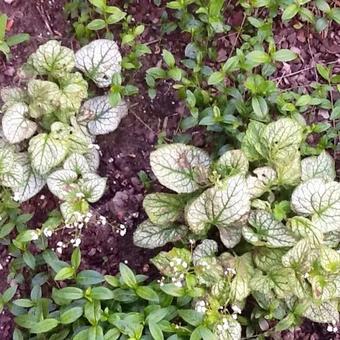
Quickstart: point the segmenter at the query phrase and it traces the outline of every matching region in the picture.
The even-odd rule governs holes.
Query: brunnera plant
[[[75,53],[70,49],[53,40],[39,47],[37,51],[30,56],[27,63],[23,69],[26,82],[25,88],[5,88],[1,90],[2,105],[2,126],[0,160],[0,171],[1,185],[11,188],[17,201],[23,202],[37,194],[47,183],[51,191],[64,201],[62,209],[65,219],[69,222],[81,213],[82,215],[88,208],[88,202],[94,202],[100,198],[105,188],[105,179],[95,174],[99,163],[99,154],[94,143],[96,136],[114,131],[123,117],[127,115],[127,105],[122,101],[113,108],[107,95],[88,99],[88,82],[83,78],[91,79],[100,89],[110,86],[112,77],[121,71],[121,55],[115,42],[103,39],[98,39],[85,46]]]
[[[339,297],[340,261],[339,253],[335,249],[339,243],[340,220],[338,212],[340,208],[340,184],[335,181],[335,167],[333,158],[324,151],[320,155],[301,159],[299,149],[306,137],[303,126],[289,118],[282,118],[269,124],[252,121],[245,134],[240,149],[226,151],[217,161],[213,161],[206,152],[198,148],[182,144],[165,145],[151,154],[152,170],[162,185],[177,193],[155,193],[145,196],[144,207],[149,219],[140,225],[134,235],[134,241],[137,246],[153,248],[162,246],[169,242],[205,240],[213,228],[217,228],[222,242],[226,248],[233,249],[233,253],[225,253],[236,262],[241,262],[242,269],[231,267],[236,271],[235,282],[225,279],[230,286],[222,290],[225,294],[218,306],[226,306],[230,303],[239,304],[243,309],[247,295],[252,295],[258,303],[254,316],[283,321],[286,328],[298,322],[292,316],[295,306],[299,306],[299,314],[318,322],[332,322],[338,320],[337,301]],[[218,266],[214,264],[202,271],[210,274]],[[224,274],[222,269],[215,282],[217,286]],[[161,273],[167,270],[159,265]],[[214,256],[212,261],[218,262]]]

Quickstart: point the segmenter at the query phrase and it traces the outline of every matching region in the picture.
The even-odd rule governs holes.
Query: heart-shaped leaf
[[[5,137],[9,142],[13,144],[18,143],[33,136],[37,129],[37,124],[25,117],[28,113],[28,106],[22,103],[18,103],[10,106],[6,111],[2,119],[2,127]]]
[[[216,241],[208,239],[205,239],[196,247],[194,251],[192,256],[193,260],[193,262],[196,266],[196,264],[199,260],[204,258],[207,257],[214,256],[215,252],[216,254],[218,250],[218,245]]]
[[[195,147],[182,144],[172,144],[170,145],[166,145],[152,152],[150,156],[150,161],[152,170],[161,184],[170,189],[178,193],[190,193],[195,191],[208,182],[209,167],[211,163],[209,155],[204,151]]]
[[[97,135],[106,134],[116,130],[122,118],[128,114],[128,109],[126,103],[123,101],[115,107],[111,106],[108,96],[99,96],[101,97],[96,97],[89,100],[84,103],[81,109],[81,113],[77,120],[80,122],[86,122],[90,133],[93,135]]]
[[[320,178],[327,182],[334,180],[336,176],[334,159],[324,150],[319,156],[313,156],[305,158],[301,162],[301,177],[302,181],[306,181],[313,178]]]
[[[249,164],[248,160],[242,150],[231,150],[224,153],[219,159],[216,163],[216,168],[218,172],[222,177],[226,177],[231,175],[242,174],[244,175],[247,174],[249,168]]]
[[[51,40],[46,43],[40,46],[36,52],[32,54],[28,61],[29,64],[41,75],[51,75],[54,77],[59,78],[63,77],[67,73],[71,72],[75,65],[75,61],[74,52],[70,49],[61,45],[61,43],[55,40]]]
[[[79,181],[79,184],[81,192],[84,193],[86,200],[91,203],[97,202],[103,195],[105,191],[107,178],[100,177],[100,176],[94,173],[85,173]]]
[[[74,172],[79,175],[82,175],[91,172],[90,168],[85,157],[82,155],[74,153],[66,159],[63,166],[65,170],[70,170]]]
[[[314,226],[324,233],[339,229],[340,227],[340,183],[334,181],[326,182],[321,179],[317,178],[315,179],[311,179],[299,185],[294,191],[292,195],[291,202],[292,209],[297,213],[304,216],[311,216]]]
[[[76,57],[76,67],[84,73],[88,77],[94,81],[98,87],[104,88],[110,86],[113,75],[121,72],[121,64],[122,58],[118,46],[114,41],[105,39],[98,39],[86,45],[76,52],[75,59]]]
[[[263,210],[256,210],[251,212],[249,217],[248,222],[251,226],[243,226],[242,233],[245,239],[250,243],[257,246],[261,246],[265,245],[268,247],[272,247],[276,248],[283,247],[290,247],[295,245],[296,241],[289,229],[281,222],[275,220],[271,213]]]
[[[137,246],[151,249],[164,246],[167,242],[175,242],[181,239],[185,236],[187,232],[187,227],[180,225],[157,225],[148,220],[147,220],[140,224],[137,228],[133,236],[134,244]]]
[[[78,176],[76,172],[75,171],[63,169],[64,170],[58,170],[50,174],[47,179],[47,184],[50,191],[61,200],[65,200],[66,199],[69,192],[75,190],[75,186],[74,182],[76,181]]]
[[[250,199],[247,188],[246,182],[244,177],[240,175],[235,175],[237,176],[230,177],[214,187],[208,189],[196,199],[190,203],[186,210],[186,219],[191,230],[195,233],[201,233],[206,231],[210,226],[214,225],[220,228],[228,226],[236,222],[240,222],[247,215],[250,210]]]

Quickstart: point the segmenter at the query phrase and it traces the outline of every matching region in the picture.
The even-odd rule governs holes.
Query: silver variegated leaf
[[[275,163],[280,162],[287,162],[291,156],[295,154],[299,147],[303,139],[303,130],[301,126],[295,121],[289,118],[282,118],[278,120],[267,125],[263,131],[261,138],[266,149],[266,158],[271,161]]]
[[[260,167],[253,170],[253,173],[257,176],[248,176],[246,180],[247,181],[247,185],[251,198],[254,198],[262,196],[266,191],[270,189],[271,185],[276,181],[277,177],[276,173],[274,169],[268,166],[264,166],[266,167]]]
[[[26,91],[20,88],[16,87],[6,87],[0,90],[0,96],[4,104],[3,105],[1,110],[6,111],[11,105],[21,103],[26,103],[28,98],[27,97]]]
[[[86,200],[91,203],[97,202],[103,195],[105,191],[107,179],[100,176],[94,173],[87,173],[82,176],[78,183],[79,183],[80,189],[82,193],[84,193]]]
[[[242,236],[242,227],[229,226],[225,228],[219,228],[220,239],[225,246],[230,249],[235,247],[241,240]]]
[[[218,185],[206,190],[197,198],[190,203],[186,210],[186,219],[190,228],[193,232],[198,234],[206,232],[209,227],[214,225],[220,228],[227,227],[234,223],[239,222],[250,212],[250,200],[245,179],[242,175],[237,175],[226,179]]]
[[[65,170],[70,170],[78,174],[78,175],[82,175],[91,172],[90,168],[85,157],[82,155],[74,153],[66,159],[63,166]]]
[[[30,139],[28,151],[30,156],[32,167],[35,172],[41,175],[45,175],[50,172],[53,168],[61,163],[64,159],[67,153],[67,149],[64,142],[56,137],[52,134],[42,133]]]
[[[291,202],[292,209],[297,213],[304,216],[311,216],[314,226],[324,233],[339,229],[340,227],[340,183],[334,181],[326,182],[323,180],[318,178],[309,180],[299,185],[294,191],[292,195]]]
[[[197,246],[193,252],[192,259],[193,257],[193,262],[196,266],[197,261],[198,261],[203,258],[213,256],[218,250],[218,245],[216,241],[208,239],[205,239]]]
[[[74,183],[77,179],[78,176],[76,172],[71,170],[61,169],[63,170],[58,170],[50,174],[47,179],[47,184],[50,191],[61,200],[65,200],[67,197],[70,191],[72,191],[77,187]]]
[[[222,178],[227,177],[231,175],[240,174],[246,175],[249,168],[249,164],[248,160],[242,150],[231,150],[224,153],[218,160],[215,165],[218,172],[222,177]]]
[[[275,168],[277,173],[277,181],[279,185],[289,185],[293,186],[298,184],[300,183],[301,171],[301,166],[300,153],[301,152],[297,151],[295,153],[290,155],[290,157],[285,160],[281,160],[276,162],[275,164]]]
[[[146,220],[138,226],[133,236],[134,244],[137,246],[144,248],[153,249],[159,247],[161,247],[170,242],[174,242],[178,241],[184,237],[187,233],[187,228],[182,225],[176,225],[172,224],[166,225],[159,225],[153,224],[150,220]]]
[[[301,173],[302,171],[301,177],[302,181],[306,181],[313,178],[321,178],[326,182],[334,180],[336,176],[334,159],[324,150],[319,156],[313,156],[305,158],[301,162]]]
[[[195,191],[208,182],[209,169],[211,162],[209,155],[204,151],[196,147],[183,144],[173,144],[163,146],[151,153],[150,160],[152,170],[159,181],[162,185],[178,193],[190,193]]]
[[[28,106],[23,103],[18,103],[10,106],[6,111],[2,119],[2,127],[4,134],[5,138],[12,144],[18,143],[33,136],[37,129],[37,124],[26,117],[28,113]]]
[[[146,196],[143,202],[143,207],[145,211],[152,223],[157,224],[165,224],[175,222],[179,217],[182,214],[185,203],[185,200],[181,199],[181,196],[177,194],[159,193],[153,193]]]
[[[51,40],[46,43],[40,46],[36,52],[31,55],[28,62],[40,75],[51,75],[58,78],[62,77],[66,74],[71,72],[75,65],[75,61],[74,52],[70,49],[61,45],[61,43],[55,40]]]
[[[93,41],[76,52],[75,59],[76,57],[76,67],[84,73],[84,74],[95,82],[97,86],[101,88],[110,86],[113,75],[121,72],[121,64],[122,58],[118,46],[114,41],[106,39],[99,39]]]
[[[40,192],[46,183],[46,179],[43,177],[35,173],[34,172],[31,167],[30,162],[28,155],[25,153],[20,155],[20,162],[23,168],[23,181],[20,186],[13,189],[14,196],[18,202],[23,202],[28,200],[33,197]]]
[[[335,301],[327,301],[323,302],[317,301],[310,301],[309,300],[307,309],[304,311],[303,316],[315,322],[324,323],[335,323],[339,322],[338,301],[334,300]]]
[[[111,106],[108,96],[99,96],[91,99],[85,102],[82,107],[80,115],[77,120],[80,122],[87,122],[87,126],[89,131],[92,135],[100,135],[109,133],[116,130],[122,118],[128,114],[128,109],[126,103],[123,101],[115,107]]]
[[[289,219],[287,225],[292,231],[299,239],[308,238],[313,244],[318,245],[322,243],[323,239],[323,235],[321,231],[315,227],[313,223],[308,219],[304,217],[300,216],[294,216],[293,218]]]
[[[51,113],[58,109],[58,101],[61,95],[59,88],[57,84],[53,82],[36,79],[31,79],[28,84],[28,93],[30,98],[29,113],[32,118],[39,118],[43,116]]]
[[[282,247],[290,247],[294,245],[296,241],[289,229],[281,222],[275,220],[271,213],[263,210],[256,210],[251,212],[249,217],[248,222],[250,226],[244,226],[242,230],[243,237],[249,242],[257,246],[264,246],[277,248]]]
[[[240,340],[241,338],[241,333],[242,329],[241,326],[238,321],[234,320],[230,315],[225,316],[221,317],[221,321],[217,324],[215,325],[214,329],[214,333],[217,337],[217,339],[222,340]]]
[[[96,172],[100,164],[100,157],[99,153],[97,149],[93,147],[88,152],[83,155],[85,158],[87,162],[91,172]]]

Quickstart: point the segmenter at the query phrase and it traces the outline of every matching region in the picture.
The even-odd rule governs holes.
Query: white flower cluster
[[[234,275],[236,275],[236,270],[232,268],[226,268],[225,272],[224,273],[225,276]]]
[[[183,285],[183,281],[185,277],[184,273],[182,273],[188,269],[188,264],[186,261],[181,258],[174,258],[169,264],[173,272],[174,276],[172,279],[172,282],[178,287],[182,287]]]
[[[80,243],[81,243],[81,239],[78,237],[74,239],[71,239],[70,241],[74,248],[75,247],[79,247]]]
[[[76,219],[73,223],[69,223],[65,224],[65,228],[72,229],[77,229],[81,230],[90,220],[92,216],[92,214],[93,213],[89,212],[85,215],[83,215],[78,212],[76,213],[75,214]]]
[[[120,227],[116,229],[116,233],[119,233],[122,237],[126,235],[127,231],[126,226],[124,224],[120,224],[119,226]]]
[[[334,322],[332,326],[331,324],[327,326],[327,331],[330,332],[337,333],[338,331],[338,327],[336,326],[336,322]]]
[[[195,305],[195,309],[197,312],[202,313],[204,314],[207,310],[206,304],[204,300],[201,300],[197,301]]]
[[[52,236],[53,232],[51,229],[47,228],[46,227],[43,231],[44,235],[48,238]]]
[[[57,244],[56,252],[59,254],[62,254],[63,250],[63,249],[67,248],[67,246],[64,242],[60,241],[58,241]]]

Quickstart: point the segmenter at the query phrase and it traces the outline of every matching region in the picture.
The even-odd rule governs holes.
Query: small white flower
[[[78,229],[82,229],[84,227],[84,223],[82,222],[78,224]]]
[[[182,287],[182,285],[181,281],[178,281],[174,283],[176,285],[174,286],[181,287]]]
[[[121,230],[120,230],[119,234],[120,232],[120,236],[123,236],[121,237],[125,236],[127,231],[126,230],[127,229]]]
[[[109,164],[110,163],[113,163],[114,159],[112,157],[108,159]]]
[[[33,241],[36,240],[38,240],[39,236],[37,233],[38,232],[32,231],[31,237]]]
[[[77,198],[84,198],[85,197],[84,193],[80,192],[77,192],[76,195]]]
[[[128,264],[128,260],[124,260],[124,263],[127,264]]]
[[[337,333],[338,329],[337,327],[334,327],[333,330],[334,333]]]
[[[46,196],[45,198],[45,195],[41,195],[40,198],[41,200],[45,200]]]
[[[63,248],[59,247],[57,247],[56,250],[57,253],[62,254]]]
[[[53,233],[52,230],[48,229],[44,229],[43,232],[46,237],[51,237]]]
[[[80,238],[76,238],[73,246],[76,247],[78,247],[81,243],[81,239]]]
[[[57,244],[58,247],[63,247],[63,242],[62,241],[58,241]]]
[[[237,314],[232,314],[232,318],[236,320],[237,318]]]
[[[241,314],[242,312],[242,310],[238,307],[239,306],[233,305],[231,307],[234,312],[238,314]]]
[[[107,223],[107,221],[105,217],[104,216],[100,216],[99,218],[102,225],[106,225]]]
[[[186,268],[188,267],[188,264],[185,262],[183,262],[183,267]]]
[[[330,332],[334,331],[333,330],[333,327],[330,325],[327,326],[327,331]]]

